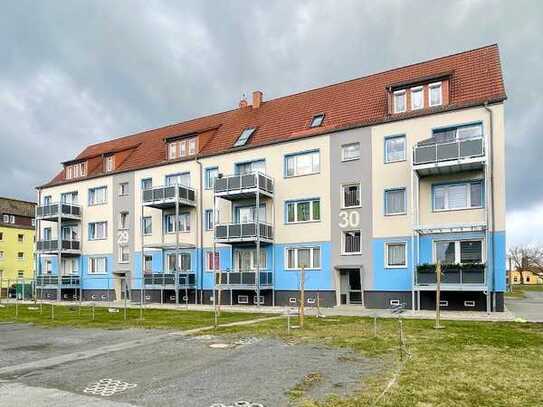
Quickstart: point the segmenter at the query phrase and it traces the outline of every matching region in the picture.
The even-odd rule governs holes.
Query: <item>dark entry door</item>
[[[354,304],[362,304],[362,293],[361,286],[360,269],[354,269],[349,271],[349,303]]]

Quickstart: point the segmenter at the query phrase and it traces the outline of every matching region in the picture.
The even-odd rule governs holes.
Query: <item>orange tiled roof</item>
[[[154,166],[166,163],[164,138],[193,133],[211,132],[207,142],[201,148],[199,156],[214,155],[234,150],[233,145],[244,128],[257,127],[244,149],[297,138],[332,132],[340,129],[374,124],[447,110],[506,100],[498,48],[496,44],[480,48],[403,67],[263,102],[259,108],[246,107],[215,114],[89,146],[78,155],[75,160],[87,159],[115,151],[130,150],[115,172],[125,171]],[[387,88],[427,78],[445,74],[450,75],[449,105],[413,112],[389,115],[387,103]],[[322,128],[308,129],[311,118],[318,113],[326,113]],[[100,165],[90,168],[86,178],[102,175],[102,169]],[[65,182],[63,170],[44,187]],[[67,181],[78,181],[82,178]]]

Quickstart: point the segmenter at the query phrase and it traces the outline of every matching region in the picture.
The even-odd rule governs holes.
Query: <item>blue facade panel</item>
[[[113,280],[112,281],[113,258],[111,254],[101,254],[99,255],[94,255],[90,256],[84,255],[80,257],[81,261],[80,265],[80,269],[82,277],[82,289],[114,289]],[[89,257],[106,257],[106,273],[100,274],[89,274]]]
[[[396,237],[385,239],[373,239],[372,243],[373,257],[373,290],[384,291],[404,291],[412,289],[413,283],[412,264],[411,241],[411,237]],[[385,268],[385,245],[388,243],[397,243],[399,242],[406,242],[406,248],[407,267],[397,268]]]

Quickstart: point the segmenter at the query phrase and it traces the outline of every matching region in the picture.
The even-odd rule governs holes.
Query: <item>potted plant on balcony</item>
[[[463,279],[463,283],[469,283],[484,284],[484,279],[485,263],[466,263],[462,265]]]
[[[417,265],[417,272],[422,273],[435,273],[435,268],[436,268],[435,264],[431,264],[425,263],[423,264]]]

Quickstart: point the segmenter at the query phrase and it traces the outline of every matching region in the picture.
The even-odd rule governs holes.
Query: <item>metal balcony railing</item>
[[[36,209],[36,218],[45,218],[66,217],[77,219],[81,217],[81,207],[75,204],[59,203],[50,203],[52,204],[37,206]]]
[[[413,148],[413,164],[418,165],[442,162],[442,161],[455,160],[459,159],[484,156],[484,139],[481,137],[469,139],[435,143],[427,141],[419,143]]]
[[[461,285],[470,284],[484,285],[486,281],[485,275],[486,265],[484,264],[477,263],[475,264],[442,264],[442,275],[440,283],[445,286],[449,284]],[[416,285],[434,285],[437,283],[436,268],[436,264],[426,264],[417,266],[416,279]]]
[[[252,172],[248,173],[224,176],[221,178],[215,178],[214,189],[215,194],[227,194],[231,193],[236,194],[244,191],[257,189],[268,194],[273,194],[274,186],[273,179],[270,177],[260,172]]]
[[[221,272],[216,274],[216,284],[223,286],[237,286],[241,287],[246,286],[256,286],[257,271],[232,271],[230,272]],[[259,287],[272,287],[273,281],[272,272],[268,271],[261,271],[260,276]]]
[[[247,223],[219,224],[215,226],[215,239],[218,241],[224,241],[255,240],[259,237],[266,240],[273,240],[273,228],[270,224],[262,222],[251,222]]]
[[[59,240],[41,240],[37,242],[37,251],[59,251]],[[61,240],[61,251],[77,251],[81,250],[80,241],[78,240]]]
[[[59,277],[51,275],[41,275],[36,277],[36,287],[53,286],[58,287],[59,281]],[[60,279],[61,287],[67,288],[74,287],[79,287],[80,283],[80,276],[75,275],[73,276],[61,276]]]
[[[144,273],[144,284],[147,286],[175,286],[175,273],[166,273]],[[192,272],[180,272],[178,275],[178,287],[195,286],[196,284],[196,274]]]
[[[163,204],[168,202],[175,203],[176,193],[177,189],[178,193],[179,202],[189,205],[194,206],[196,205],[196,193],[193,188],[181,185],[173,185],[169,186],[162,186],[154,187],[149,189],[143,190],[142,200],[144,204],[150,205],[155,204]]]

